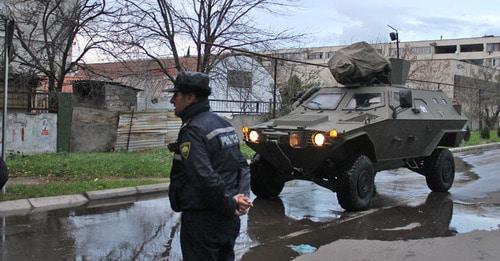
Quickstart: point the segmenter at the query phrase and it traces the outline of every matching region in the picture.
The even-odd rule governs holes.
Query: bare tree
[[[57,110],[57,92],[61,91],[65,77],[82,59],[89,51],[95,48],[104,41],[98,34],[98,25],[102,18],[112,12],[107,8],[105,0],[76,0],[72,1],[58,0],[23,0],[19,1],[12,1],[8,6],[10,10],[10,18],[15,21],[14,41],[19,45],[16,57],[21,69],[36,71],[47,79],[50,96],[50,111]],[[77,36],[81,36],[83,40],[83,47],[76,56],[72,57],[73,46]]]
[[[500,86],[498,82],[494,82],[495,78],[499,78],[500,76],[495,76],[496,71],[490,69],[484,68],[479,68],[478,70],[470,72],[472,78],[476,80],[473,81],[473,87],[477,92],[478,101],[477,102],[480,122],[479,123],[481,129],[483,121],[487,127],[492,128],[498,127],[498,124],[500,112]]]
[[[169,79],[174,80],[176,71],[181,71],[187,69],[181,62],[181,47],[188,45],[194,45],[197,59],[195,66],[197,71],[204,72],[210,72],[223,50],[212,45],[217,44],[235,47],[254,48],[263,48],[279,41],[295,39],[288,31],[270,32],[255,26],[251,15],[254,11],[261,10],[272,12],[277,8],[291,5],[296,0],[194,0],[190,1],[148,0],[124,0],[121,15],[116,19],[120,22],[114,31],[115,48],[119,46],[126,53],[154,59]],[[159,58],[165,55],[172,56],[173,64],[167,64]]]

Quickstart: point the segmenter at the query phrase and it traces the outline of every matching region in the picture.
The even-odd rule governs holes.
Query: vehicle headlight
[[[253,130],[249,132],[249,140],[252,142],[257,143],[259,140],[259,133],[257,131]]]
[[[245,141],[247,141],[250,139],[248,138],[249,132],[249,128],[245,126],[245,127],[242,128],[242,130],[243,136]]]
[[[301,146],[301,138],[299,134],[300,133],[292,132],[289,137],[289,143],[291,147],[297,148]]]
[[[331,130],[330,130],[329,134],[330,138],[336,138],[338,137],[338,133],[337,130],[333,129]]]
[[[317,146],[323,146],[325,144],[326,138],[324,134],[322,133],[314,133],[312,137],[313,144]]]

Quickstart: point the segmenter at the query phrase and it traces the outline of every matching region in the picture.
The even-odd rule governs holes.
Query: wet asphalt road
[[[278,200],[270,201],[256,199],[250,213],[242,219],[242,230],[235,249],[239,260],[290,260],[302,253],[340,239],[374,239],[387,241],[450,236],[478,229],[483,230],[500,229],[500,149],[473,154],[462,154],[455,158],[457,172],[454,185],[449,194],[431,193],[425,184],[425,178],[405,169],[381,172],[376,175],[377,195],[368,211],[353,213],[345,212],[338,204],[334,193],[308,182],[298,181],[289,182]],[[1,232],[0,260],[150,260],[162,259],[180,260],[179,233],[179,214],[171,211],[166,194],[144,197],[133,197],[110,201],[93,202],[85,207],[40,213],[27,216],[13,216],[4,219],[5,225]]]

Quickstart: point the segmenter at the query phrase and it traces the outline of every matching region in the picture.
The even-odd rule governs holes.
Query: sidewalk
[[[499,260],[500,256],[500,250],[499,246],[500,238],[500,230],[493,231],[475,231],[458,235],[451,237],[422,239],[402,241],[356,240],[346,240],[342,239],[320,247],[316,252],[300,256],[293,260],[300,261],[331,260],[379,260],[390,261],[409,260],[413,261],[442,260]]]
[[[148,185],[134,187],[110,189],[109,190],[89,191],[83,194],[67,195],[48,197],[24,199],[0,202],[0,216],[25,215],[32,213],[57,209],[75,207],[80,206],[92,201],[137,195],[160,192],[168,192],[169,183],[162,183],[158,184]],[[500,142],[498,143],[494,143],[478,145],[466,147],[455,148],[449,149],[454,153],[477,151],[500,148]]]

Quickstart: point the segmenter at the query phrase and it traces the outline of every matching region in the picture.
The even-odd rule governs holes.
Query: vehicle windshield
[[[340,100],[341,100],[342,94],[338,93],[320,93],[312,98],[312,99],[303,104],[306,107],[312,109],[335,109],[337,106]]]
[[[364,110],[380,106],[383,102],[381,93],[357,93],[359,94],[354,94],[354,95],[349,102],[346,107],[348,109],[357,109]]]

